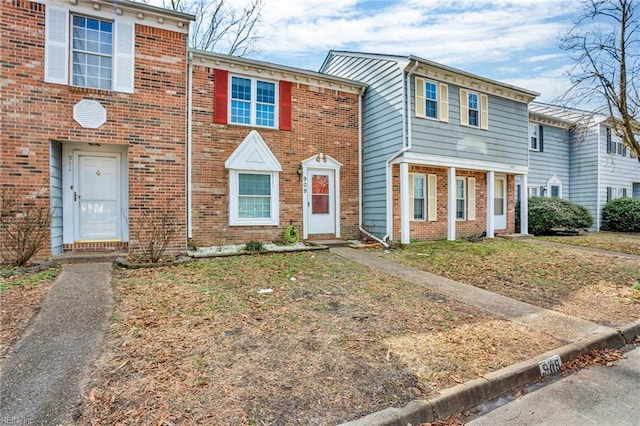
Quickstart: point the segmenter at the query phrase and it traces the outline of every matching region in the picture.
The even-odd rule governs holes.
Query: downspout
[[[403,138],[403,147],[397,152],[392,155],[386,162],[386,192],[387,198],[386,202],[387,206],[387,233],[383,238],[386,242],[389,238],[389,229],[393,227],[393,196],[391,163],[405,152],[411,149],[412,144],[411,125],[411,116],[410,112],[411,108],[410,89],[411,77],[418,66],[418,62],[414,60],[414,64],[410,71],[407,73],[405,83],[402,88],[403,94],[403,99],[406,99],[406,108],[402,108]]]
[[[600,190],[601,178],[601,123],[598,123],[597,126],[597,157],[596,192],[596,232],[600,232],[601,218],[601,212],[600,208],[601,204]]]
[[[192,230],[192,118],[192,83],[193,61],[193,53],[188,51],[188,62],[187,85],[187,236],[189,240],[193,237]]]
[[[363,109],[363,104],[362,100],[365,89],[363,87],[358,95],[358,189],[359,211],[358,228],[361,233],[383,245],[387,249],[389,246],[384,240],[379,238],[367,231],[363,227],[363,209],[364,205],[363,200],[363,135],[362,137],[363,129],[362,121]]]

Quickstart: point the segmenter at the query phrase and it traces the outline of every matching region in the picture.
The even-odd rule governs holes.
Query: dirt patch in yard
[[[433,396],[435,392],[562,345],[548,335],[515,326],[468,306],[450,300],[417,286],[353,263],[327,252],[311,252],[214,259],[170,268],[119,271],[114,279],[116,309],[105,351],[90,379],[78,421],[88,424],[234,424],[325,425],[341,423],[392,406],[402,406],[413,399]]]
[[[59,266],[42,271],[4,277],[0,277],[0,357],[4,357],[25,332],[38,313],[51,285],[59,271]]]
[[[623,325],[640,318],[640,264],[637,260],[604,255],[567,246],[553,246],[537,244],[532,242],[498,239],[487,239],[476,242],[448,241],[414,243],[409,248],[375,252],[380,256],[439,275],[483,288],[522,301],[606,325]]]

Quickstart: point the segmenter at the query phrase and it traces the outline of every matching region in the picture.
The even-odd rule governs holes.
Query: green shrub
[[[252,240],[247,243],[246,243],[242,249],[245,251],[253,253],[261,253],[267,250],[265,248],[264,246],[261,242],[253,240]]]
[[[543,235],[552,233],[551,229],[565,229],[569,230],[587,228],[591,227],[594,223],[593,218],[587,209],[582,206],[560,198],[537,197],[533,197],[528,199],[529,223],[529,233],[536,235]]]
[[[602,213],[602,229],[621,232],[640,232],[640,199],[625,197],[609,201],[604,207]]]

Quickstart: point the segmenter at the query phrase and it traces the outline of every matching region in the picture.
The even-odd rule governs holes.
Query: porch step
[[[516,240],[525,239],[532,239],[534,236],[530,234],[520,234],[518,233],[508,234],[504,233],[506,234],[496,234],[496,237],[500,238]]]
[[[331,239],[333,240],[309,240],[304,242],[315,245],[319,245],[327,247],[344,247],[348,246],[351,242],[352,241],[336,239]]]
[[[106,262],[113,262],[119,257],[124,257],[128,256],[128,252],[124,251],[110,251],[108,252],[66,252],[55,256],[51,259],[61,263],[83,263]]]

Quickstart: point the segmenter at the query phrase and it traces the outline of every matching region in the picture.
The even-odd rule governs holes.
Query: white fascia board
[[[391,162],[394,164],[404,161],[413,164],[427,165],[429,166],[452,167],[463,169],[485,171],[491,171],[510,174],[528,174],[529,165],[519,165],[493,162],[487,161],[459,158],[440,156],[422,154],[411,152],[406,152]]]

